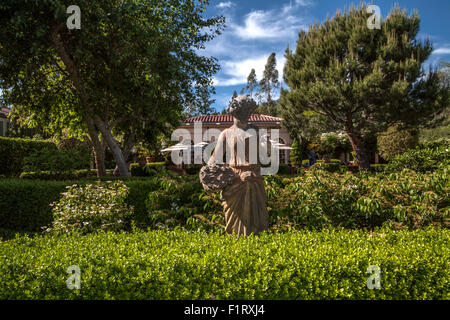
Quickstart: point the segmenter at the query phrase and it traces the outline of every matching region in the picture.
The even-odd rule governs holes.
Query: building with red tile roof
[[[201,123],[202,129],[203,142],[207,142],[209,143],[215,141],[222,131],[230,127],[233,123],[233,117],[230,115],[203,115],[199,116],[193,117],[184,120],[180,128],[189,131],[190,135],[194,138],[194,127],[195,123]],[[270,129],[279,129],[279,142],[284,144],[289,147],[292,145],[292,140],[287,130],[282,125],[283,120],[282,118],[259,114],[252,114],[249,119],[249,123],[261,129],[267,129],[270,135]],[[287,164],[289,163],[289,150],[280,150],[280,163]]]

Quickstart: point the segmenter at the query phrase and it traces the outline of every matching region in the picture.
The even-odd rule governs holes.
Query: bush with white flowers
[[[66,191],[59,201],[52,203],[54,220],[52,226],[45,231],[61,231],[65,232],[76,231],[80,232],[84,234],[101,230],[106,231],[119,231],[127,228],[134,208],[127,205],[126,200],[130,189],[120,180],[115,182],[103,182],[81,186],[77,185],[68,186]]]

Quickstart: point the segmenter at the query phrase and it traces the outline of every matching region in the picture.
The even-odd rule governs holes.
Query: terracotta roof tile
[[[0,113],[3,114],[7,115],[12,111],[8,108],[6,108],[2,107],[1,109],[0,107]]]
[[[230,115],[204,115],[202,116],[198,116],[190,118],[185,120],[184,123],[192,123],[196,122],[209,123],[232,123],[234,118]],[[252,114],[250,117],[249,122],[270,123],[280,122],[284,120],[281,118],[266,115],[256,114]]]

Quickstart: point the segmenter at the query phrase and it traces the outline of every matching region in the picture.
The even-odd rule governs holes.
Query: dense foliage
[[[322,155],[328,158],[330,158],[334,156],[338,156],[342,153],[346,153],[351,151],[351,145],[349,141],[348,137],[345,133],[339,132],[331,132],[327,133],[322,133],[309,147],[320,153]]]
[[[450,178],[448,170],[439,170],[435,172],[424,174],[408,170],[386,174],[353,174],[345,170],[341,173],[342,166],[337,163],[318,164],[296,177],[270,176],[265,178],[267,197],[272,229],[304,228],[319,229],[332,226],[350,228],[372,228],[383,225],[392,226],[396,228],[421,228],[431,224],[448,225],[449,219]],[[224,221],[219,193],[209,194],[203,190],[197,175],[187,176],[164,174],[146,178],[125,179],[124,183],[129,187],[130,192],[126,200],[127,205],[134,207],[134,213],[130,218],[140,228],[174,228],[182,226],[195,230],[200,229],[222,228]],[[53,221],[50,204],[59,200],[66,187],[75,184],[83,186],[92,182],[88,180],[75,181],[42,181],[1,179],[0,184],[0,228],[18,231],[39,231],[43,226],[47,226]],[[318,165],[335,166],[339,169],[334,173],[322,170]]]
[[[156,175],[156,174],[165,172],[165,163],[163,162],[158,162],[154,163],[149,163],[143,166],[142,166],[138,163],[134,163],[130,164],[130,172],[132,176],[137,177],[147,177]]]
[[[36,151],[29,155],[24,160],[24,165],[22,170],[27,172],[48,171],[63,171],[80,170],[89,168],[91,163],[91,152],[80,152],[76,150],[57,150],[45,148]]]
[[[388,128],[387,130],[379,135],[377,139],[377,148],[380,155],[386,160],[390,160],[396,156],[400,155],[413,148],[417,146],[419,139],[417,130],[406,128],[400,123],[396,123]]]
[[[58,151],[56,146],[53,142],[25,139],[0,137],[0,160],[1,164],[0,169],[0,175],[13,176],[21,173],[25,164],[25,158],[42,150],[48,150],[55,153]]]
[[[208,94],[213,91],[212,77],[219,67],[216,59],[198,53],[200,49],[222,31],[224,23],[224,17],[207,17],[208,0],[101,0],[82,2],[81,28],[73,30],[67,27],[67,0],[30,1],[24,0],[7,0],[0,3],[0,87],[3,91],[3,100],[6,105],[13,105],[19,116],[28,118],[32,123],[41,125],[53,133],[66,127],[78,135],[88,135],[96,154],[96,161],[100,177],[105,175],[104,145],[108,145],[122,176],[130,175],[126,164],[130,149],[139,141],[153,143],[158,135],[171,130],[170,126],[177,126],[183,107],[188,104],[198,105],[199,91]]]
[[[6,229],[14,232],[19,231],[23,231],[32,232],[41,231],[42,227],[50,225],[53,220],[52,209],[49,204],[57,201],[61,198],[61,194],[66,191],[66,187],[76,184],[81,185],[91,184],[96,180],[62,181],[46,181],[19,179],[0,179],[0,229]],[[133,218],[138,226],[144,227],[150,223],[145,204],[149,192],[160,188],[160,183],[158,179],[125,179],[124,182],[129,188],[129,194],[125,202],[134,208]],[[111,176],[106,179],[110,180]]]
[[[197,176],[193,177],[187,177],[182,179],[162,180],[160,183],[160,188],[150,193],[146,202],[147,208],[151,218],[151,226],[154,227],[164,228],[168,227],[173,228],[179,226],[186,226],[193,229],[213,227],[216,226],[220,227],[223,222],[222,208],[220,200],[219,193],[211,194],[207,194],[204,190]]]
[[[258,237],[236,238],[219,232],[209,233],[192,233],[184,231],[157,231],[128,233],[102,233],[85,236],[75,235],[45,236],[32,239],[24,237],[0,243],[0,299],[212,299],[351,299],[449,299],[450,259],[449,230],[430,229],[414,231],[380,231],[369,233],[364,231],[326,230],[320,232],[296,231],[285,233],[267,233]],[[81,272],[81,289],[68,290],[66,282],[68,278],[67,267],[77,265]],[[380,266],[380,289],[368,289],[367,284],[370,274],[366,272],[371,265]]]
[[[266,190],[269,202],[271,220],[274,227],[283,229],[287,227],[304,228],[320,228],[331,226],[350,228],[372,228],[377,226],[386,225],[397,227],[421,228],[431,224],[448,225],[450,216],[450,174],[449,170],[439,171],[429,174],[423,174],[408,170],[390,174],[354,174],[347,172],[343,174],[331,173],[320,170],[312,170],[302,177],[290,179],[282,179],[275,176],[266,178]]]
[[[76,231],[84,234],[96,231],[116,231],[125,230],[129,222],[129,217],[132,217],[134,208],[127,205],[126,200],[129,193],[129,188],[121,181],[116,181],[93,184],[88,184],[84,186],[74,185],[66,187],[66,192],[62,193],[62,197],[58,201],[51,204],[54,219],[51,226],[46,229],[47,232],[56,232],[60,231],[67,232]]]
[[[69,180],[77,180],[87,178],[93,178],[97,176],[97,170],[85,169],[80,170],[68,171],[49,171],[27,172],[23,172],[19,175],[21,179],[42,180],[52,180],[56,181]],[[107,169],[106,171],[110,176],[113,172],[113,170]]]
[[[400,171],[404,169],[408,169],[420,172],[427,172],[439,169],[450,168],[450,140],[442,140],[419,146],[393,158],[389,163],[386,170],[393,171]]]

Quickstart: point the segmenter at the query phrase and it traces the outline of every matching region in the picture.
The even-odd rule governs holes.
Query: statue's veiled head
[[[248,96],[238,96],[232,100],[228,108],[229,113],[235,118],[244,123],[247,122],[250,116],[257,107],[256,103],[253,99]]]

